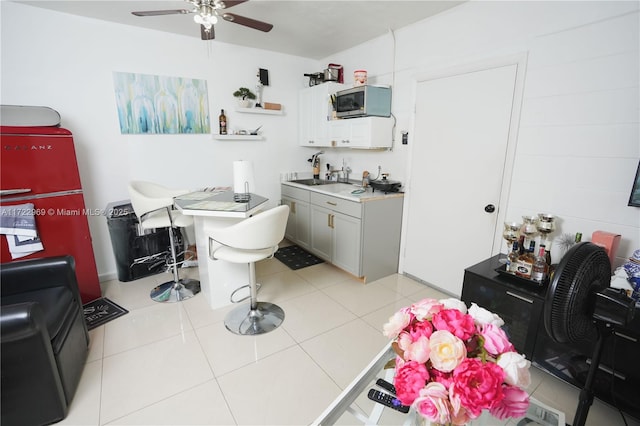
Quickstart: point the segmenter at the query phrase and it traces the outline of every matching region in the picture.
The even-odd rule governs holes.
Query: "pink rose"
[[[515,418],[524,416],[529,406],[529,395],[523,390],[514,386],[505,385],[502,390],[504,398],[490,410],[491,415],[501,420],[513,417]]]
[[[408,327],[407,332],[411,335],[414,340],[418,339],[420,337],[424,336],[428,338],[430,337],[433,331],[433,327],[429,321],[415,321]]]
[[[433,333],[429,341],[430,351],[430,357],[433,367],[443,372],[449,372],[455,369],[466,357],[467,353],[464,343],[457,337],[448,331],[444,330],[438,330]]]
[[[465,342],[477,332],[473,318],[469,315],[463,313],[456,309],[446,309],[434,314],[433,319],[432,318],[433,325],[436,330],[445,330],[450,332]]]
[[[430,354],[429,340],[426,336],[421,336],[416,340],[408,345],[404,351],[404,359],[408,361],[414,361],[425,364],[429,358]]]
[[[505,333],[501,328],[491,324],[485,324],[480,327],[480,333],[484,340],[484,349],[489,353],[495,356],[499,355],[505,352],[511,352],[515,350]]]
[[[396,338],[401,331],[411,323],[412,317],[410,313],[402,310],[395,313],[383,327],[383,334],[387,337],[391,339]]]
[[[430,368],[428,371],[432,381],[435,381],[441,383],[448,389],[453,382],[452,378],[453,372],[443,372],[434,368]]]
[[[504,373],[501,367],[492,362],[483,363],[477,359],[465,359],[453,372],[454,383],[450,390],[455,396],[460,398],[460,403],[469,413],[472,418],[478,417],[481,413],[483,409],[489,409],[500,403],[503,398],[502,388],[502,384],[504,380]]]
[[[450,411],[450,407],[448,397],[448,392],[446,387],[440,383],[434,382],[430,382],[419,392],[419,396],[416,398],[415,403],[416,411],[431,422],[442,424],[447,424],[451,422]]]
[[[454,425],[465,425],[469,423],[472,419],[465,407],[462,406],[459,396],[454,393],[452,388],[453,382],[449,387],[449,399],[451,406],[451,423]]]
[[[439,312],[442,308],[442,304],[435,299],[426,298],[419,301],[411,305],[410,309],[412,314],[420,321],[427,320],[431,320],[433,314]]]
[[[396,394],[398,399],[405,405],[411,405],[418,396],[421,389],[424,388],[429,376],[426,367],[423,363],[419,363],[415,361],[402,362],[399,364],[396,360],[396,374],[394,380],[394,384],[396,388]]]

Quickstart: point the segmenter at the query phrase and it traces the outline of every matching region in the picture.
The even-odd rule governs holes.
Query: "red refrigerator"
[[[7,240],[13,235],[1,235],[0,240],[0,255],[2,263],[26,259],[49,257],[63,255],[73,255],[76,263],[76,273],[83,303],[99,298],[101,293],[87,218],[88,215],[101,213],[88,211],[85,207],[76,158],[72,133],[68,130],[57,127],[20,127],[0,126],[2,150],[0,160],[0,183],[1,189],[0,204],[3,208],[3,216],[7,211],[18,210],[7,207],[32,203],[33,207],[32,211],[38,236],[42,244],[43,250],[13,260]]]

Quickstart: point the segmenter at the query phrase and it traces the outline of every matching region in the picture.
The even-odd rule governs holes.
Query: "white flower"
[[[497,315],[481,307],[474,303],[472,303],[467,313],[472,316],[476,324],[479,325],[492,324],[498,327],[502,327],[504,325],[504,321]]]
[[[396,338],[401,331],[410,323],[411,317],[409,313],[402,310],[397,312],[389,318],[389,322],[383,326],[383,334],[387,337],[391,339]]]
[[[516,352],[505,352],[498,357],[497,364],[505,371],[505,383],[523,388],[527,388],[531,382],[531,378],[529,370],[531,364],[530,361],[526,360],[524,356]]]
[[[457,337],[448,331],[444,330],[434,331],[429,340],[430,352],[430,357],[433,367],[442,372],[449,372],[454,370],[467,356],[466,348],[463,342]]]
[[[448,298],[446,299],[441,299],[438,301],[442,304],[444,309],[455,309],[465,314],[467,313],[467,308],[466,304],[462,301],[458,299],[454,298]]]

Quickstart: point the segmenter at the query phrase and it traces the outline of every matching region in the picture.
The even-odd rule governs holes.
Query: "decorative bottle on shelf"
[[[516,241],[517,242],[513,242],[513,246],[512,251],[508,254],[506,268],[507,272],[513,273],[515,274],[517,268],[517,264],[519,253],[518,246],[518,242]]]
[[[541,244],[538,255],[535,259],[532,269],[531,279],[538,282],[543,282],[547,276],[548,266],[546,262],[545,253],[545,246]]]
[[[222,135],[226,135],[227,133],[227,121],[226,116],[224,112],[224,109],[221,109],[221,112],[219,116],[219,134]]]
[[[548,266],[551,266],[552,263],[551,258],[550,249],[551,243],[549,240],[545,246],[545,260]]]
[[[581,242],[582,237],[582,233],[578,233],[580,232],[576,233],[575,238],[575,242],[576,244]]]
[[[527,279],[531,279],[531,277],[534,261],[535,263],[535,257],[534,253],[535,241],[530,241],[530,244],[529,248],[526,252],[519,256],[517,262],[516,275]]]

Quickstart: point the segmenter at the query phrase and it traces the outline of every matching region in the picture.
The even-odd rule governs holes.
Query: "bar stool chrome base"
[[[285,314],[282,308],[274,304],[266,302],[257,302],[256,309],[251,309],[251,305],[247,304],[237,307],[227,314],[224,321],[226,328],[234,334],[243,335],[255,335],[264,334],[274,330],[280,326],[284,320]]]
[[[173,303],[188,299],[200,292],[200,282],[192,279],[180,279],[177,281],[168,281],[152,289],[150,293],[151,299],[157,302]]]

